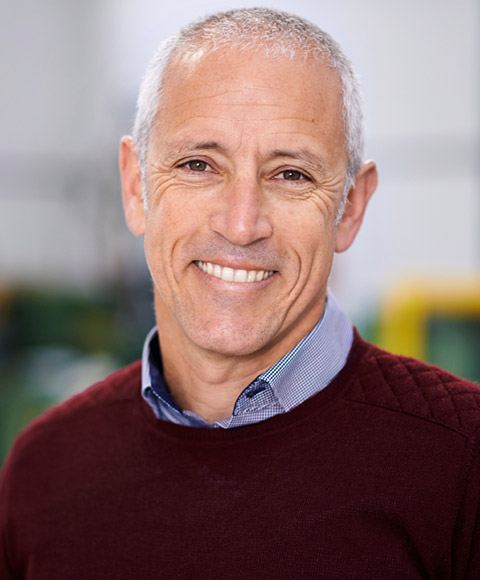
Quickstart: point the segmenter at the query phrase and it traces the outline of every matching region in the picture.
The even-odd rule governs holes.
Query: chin
[[[205,328],[199,329],[190,329],[186,332],[190,340],[199,347],[210,352],[225,356],[234,357],[249,356],[262,350],[268,343],[272,341],[271,332],[261,331],[250,327],[249,330],[236,328],[224,329],[218,328],[206,332]]]

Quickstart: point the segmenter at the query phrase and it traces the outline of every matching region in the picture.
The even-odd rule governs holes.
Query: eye
[[[179,165],[180,168],[186,168],[191,171],[196,172],[207,172],[210,167],[208,163],[202,160],[198,159],[193,159]]]
[[[299,181],[310,181],[309,177],[305,175],[305,174],[298,170],[292,169],[288,169],[281,172],[273,178],[278,180]]]

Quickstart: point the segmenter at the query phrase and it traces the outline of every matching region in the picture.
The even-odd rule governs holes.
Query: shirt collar
[[[345,363],[353,341],[353,328],[351,322],[338,305],[333,295],[329,293],[327,297],[326,305],[323,317],[311,331],[290,351],[269,369],[259,377],[270,384],[281,406],[288,411],[328,385],[343,367]]]
[[[353,330],[351,322],[338,305],[332,294],[329,291],[323,317],[310,332],[297,345],[266,371],[249,384],[238,397],[231,416],[216,422],[213,426],[226,428],[240,423],[238,417],[248,418],[248,422],[254,422],[279,413],[286,412],[304,401],[328,385],[344,366],[353,340]],[[152,408],[158,418],[192,426],[212,426],[193,412],[180,409],[164,383],[157,329],[153,328],[148,334],[144,344],[142,358],[142,395]]]

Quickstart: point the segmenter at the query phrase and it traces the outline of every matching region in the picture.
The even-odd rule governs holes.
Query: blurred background
[[[0,158],[0,463],[18,430],[44,408],[91,384],[122,364],[139,357],[145,332],[153,325],[151,290],[140,241],[129,234],[123,222],[116,157],[119,137],[131,129],[137,90],[147,61],[159,41],[193,19],[220,9],[260,5],[290,10],[313,21],[340,41],[359,75],[364,95],[367,155],[378,162],[381,182],[354,248],[337,257],[331,281],[335,294],[367,338],[392,350],[429,360],[468,378],[480,380],[480,12],[478,0],[406,0],[399,2],[341,0],[265,1],[260,2],[179,0],[167,4],[150,0],[43,0],[3,2],[0,12],[1,129]]]

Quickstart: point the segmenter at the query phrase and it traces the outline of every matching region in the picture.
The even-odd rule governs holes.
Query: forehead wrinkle
[[[219,150],[223,151],[227,148],[215,141],[188,141],[178,140],[180,141],[167,142],[167,147],[172,150],[180,152],[188,151],[205,150]]]
[[[175,111],[182,108],[185,104],[189,105],[198,101],[206,100],[223,96],[229,92],[228,90],[223,92],[206,95],[197,95],[186,98],[184,100],[178,101],[176,98],[174,104],[166,106],[162,107],[171,111]],[[168,99],[172,100],[172,97],[166,93],[163,98],[168,103]]]
[[[178,130],[183,125],[193,120],[199,120],[204,119],[216,121],[245,121],[245,115],[232,120],[229,116],[211,115],[196,115],[192,115],[185,119],[184,119],[172,126],[172,130]],[[287,121],[299,121],[303,123],[307,123],[309,125],[318,124],[315,118],[305,118],[293,116],[280,116],[266,116],[255,118],[246,119],[255,123],[269,121],[276,121],[280,122]],[[164,122],[158,117],[152,126],[152,134],[154,134],[155,130],[163,125]],[[298,131],[284,131],[277,134],[293,134],[298,133]],[[275,107],[281,107],[281,105],[275,105]]]
[[[278,122],[289,121],[297,121],[302,123],[306,123],[310,125],[313,124],[318,124],[315,118],[312,119],[310,115],[308,115],[308,119],[300,116],[285,116],[263,117],[259,117],[251,120],[256,122],[277,120]],[[285,133],[290,133],[286,131]],[[290,132],[295,132],[294,130]]]
[[[203,101],[208,101],[224,96],[233,91],[225,91],[225,92],[216,94],[197,96],[187,98],[179,102],[177,101],[171,105],[164,105],[159,109],[159,113],[168,111],[171,113],[181,110],[185,105],[190,106],[195,103],[199,103]],[[255,101],[252,98],[251,101],[238,101],[240,102],[226,100],[220,104],[224,106],[253,106],[251,105],[276,108],[281,108],[283,107],[282,103],[266,103]],[[236,97],[237,93],[241,93],[241,91],[234,91]]]
[[[176,124],[172,126],[174,130],[175,129],[193,120],[203,119],[216,120],[226,120],[229,118],[227,117],[222,117],[218,115],[212,115],[204,114],[206,115],[196,114],[190,114],[189,116],[181,120]]]
[[[226,107],[259,107],[276,109],[280,109],[284,108],[284,104],[268,103],[256,102],[224,102],[220,103],[221,106]],[[173,112],[181,110],[184,104],[188,104],[189,107],[194,101],[198,101],[204,99],[203,97],[198,97],[200,98],[186,100],[182,103],[177,105],[170,110]],[[200,115],[196,115],[191,118],[195,118],[197,117],[201,118],[205,116]],[[205,99],[209,99],[206,96]]]
[[[172,130],[179,130],[184,125],[189,123],[194,120],[207,120],[217,122],[219,121],[232,122],[244,121],[254,123],[258,123],[270,121],[278,121],[279,123],[287,121],[295,121],[309,124],[316,124],[315,120],[310,118],[305,118],[293,116],[279,116],[274,114],[271,116],[253,117],[245,119],[245,114],[234,118],[230,116],[214,115],[202,115],[196,114],[188,116],[188,117],[171,126]],[[152,128],[152,130],[162,123],[159,119]],[[265,104],[264,107],[281,107],[281,105],[269,105]],[[237,106],[251,107],[251,104],[240,104]],[[297,131],[293,131],[290,133],[294,133]],[[287,130],[285,134],[289,133]]]
[[[232,88],[228,88],[222,91],[215,91],[211,93],[202,95],[195,95],[178,102],[175,98],[175,103],[169,108],[175,110],[183,106],[184,104],[207,99],[214,99],[231,94],[232,95],[242,94],[246,92],[271,91],[271,87],[268,85],[254,85],[250,86],[245,86],[240,89]],[[167,88],[163,98],[166,100],[171,99],[171,91]],[[280,83],[277,89],[277,93],[288,93]],[[271,104],[271,106],[280,107],[283,105],[281,104]],[[175,86],[172,90],[175,92],[179,89]],[[235,104],[249,104],[242,101],[242,103],[232,103]],[[297,96],[297,100],[301,100],[301,98]],[[192,87],[189,87],[191,92]]]

